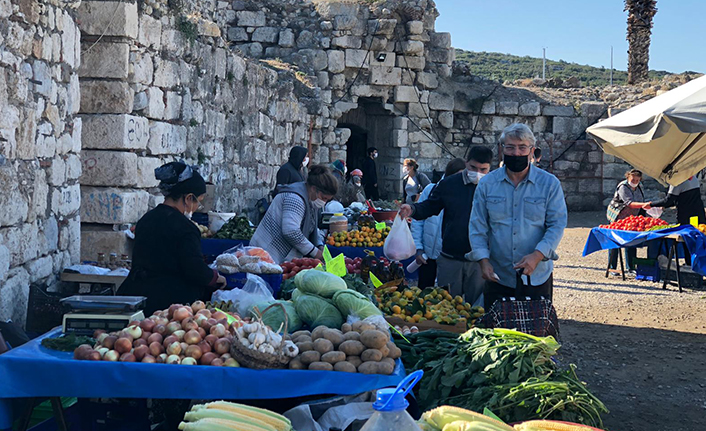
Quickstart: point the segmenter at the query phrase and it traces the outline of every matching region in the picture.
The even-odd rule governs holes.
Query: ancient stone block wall
[[[22,326],[25,322],[30,286],[45,287],[56,283],[56,274],[65,266],[78,262],[80,239],[79,211],[80,195],[78,181],[82,169],[79,157],[81,145],[81,119],[75,116],[79,109],[80,97],[77,71],[80,65],[79,34],[71,4],[57,1],[36,2],[32,1],[0,0],[0,320],[12,319]]]
[[[124,252],[130,244],[121,230],[123,225],[136,222],[143,214],[162,200],[153,171],[165,162],[182,159],[199,166],[203,176],[215,185],[216,209],[235,212],[252,210],[257,199],[266,196],[273,186],[276,170],[285,161],[292,145],[308,145],[310,127],[317,130],[322,124],[306,108],[317,111],[316,92],[297,80],[292,72],[281,71],[242,57],[228,49],[217,25],[202,18],[187,19],[183,14],[167,13],[159,19],[139,11],[137,4],[105,1],[83,1],[79,9],[83,42],[86,47],[81,70],[81,117],[84,121],[81,188],[82,253],[85,258],[94,258],[97,252]]]

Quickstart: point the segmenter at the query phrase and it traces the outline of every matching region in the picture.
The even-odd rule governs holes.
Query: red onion
[[[216,342],[219,338],[217,335],[213,334],[210,334],[205,337],[205,341],[206,341],[212,346],[214,346]]]
[[[202,315],[207,318],[211,318],[212,316],[211,311],[207,309],[202,309],[197,312],[197,315]]]
[[[163,336],[165,335],[167,330],[166,326],[162,324],[157,324],[153,329],[153,333],[155,333],[159,334]]]
[[[106,331],[102,329],[98,329],[94,331],[93,336],[94,339],[99,340],[101,336],[101,335],[106,333]]]
[[[202,339],[206,337],[207,333],[204,329],[205,328],[198,328],[197,331],[199,335]]]
[[[171,335],[163,339],[163,345],[165,348],[171,344],[175,342],[179,342],[178,338],[176,336],[172,335]]]
[[[148,340],[152,333],[143,330],[142,334],[140,338],[146,340]]]
[[[175,331],[182,330],[181,325],[179,322],[173,321],[175,322],[170,322],[167,326],[166,330],[166,334],[169,335],[173,334]]]
[[[162,335],[158,333],[152,333],[148,338],[147,340],[148,344],[152,344],[154,342],[162,343],[164,339]]]
[[[203,353],[207,353],[212,351],[212,346],[208,342],[204,340],[198,344],[198,346],[202,351]]]
[[[199,360],[203,355],[203,353],[201,349],[198,345],[190,345],[186,350],[185,355],[194,359]]]
[[[225,326],[219,323],[211,328],[210,330],[210,334],[217,336],[218,338],[222,338],[226,335],[227,331]]]
[[[112,335],[109,335],[103,339],[102,343],[103,347],[105,347],[109,349],[113,349],[115,343],[118,338],[117,337]]]
[[[193,318],[189,317],[180,322],[182,323],[182,329],[186,331],[193,330],[197,329],[199,326]]]
[[[186,331],[180,329],[176,331],[171,335],[178,337],[177,338],[180,342],[183,341]]]
[[[202,338],[197,330],[189,330],[184,336],[184,340],[187,344],[192,345],[200,343],[202,340]]]
[[[125,353],[120,356],[119,361],[124,362],[135,362],[136,360],[135,355],[131,353]]]
[[[114,348],[118,353],[123,354],[124,354],[131,351],[132,347],[132,342],[130,339],[126,338],[119,338],[115,343]]]
[[[141,361],[150,351],[150,348],[146,345],[143,345],[136,347],[133,353],[137,361]]]
[[[226,319],[227,317],[226,313],[225,313],[221,311],[216,311],[216,312],[212,314],[212,318],[216,319],[217,321],[222,319]]]
[[[148,319],[141,322],[140,323],[140,327],[143,331],[148,332],[152,332],[154,327],[156,326],[156,324],[155,320]]]
[[[200,364],[205,365],[210,365],[214,359],[215,360],[217,357],[216,353],[209,352],[208,353],[204,353],[200,359]]]
[[[170,306],[168,310],[168,316],[167,314],[168,319],[172,319],[174,314],[178,309],[182,307],[182,305],[180,304],[174,304]]]
[[[180,308],[174,312],[173,319],[175,321],[180,322],[189,317],[191,317],[192,313],[190,313],[188,309],[184,307]]]
[[[224,364],[224,362],[219,358],[217,358],[213,360],[209,365],[214,366],[223,366]]]

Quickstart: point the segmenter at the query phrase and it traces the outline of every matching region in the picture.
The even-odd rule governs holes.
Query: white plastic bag
[[[268,284],[259,276],[252,274],[247,274],[247,280],[242,289],[220,290],[215,291],[212,296],[212,301],[232,301],[234,310],[241,316],[247,316],[248,310],[258,303],[266,302],[275,300],[270,289]]]
[[[406,221],[402,219],[397,214],[389,234],[384,244],[383,251],[386,257],[392,260],[401,261],[415,255],[416,251],[416,247],[410,230]]]
[[[650,217],[655,218],[660,218],[663,212],[663,209],[660,207],[654,207],[647,210],[646,211],[646,212]]]

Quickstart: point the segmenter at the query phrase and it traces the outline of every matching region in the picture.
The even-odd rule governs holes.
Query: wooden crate
[[[410,327],[415,326],[421,331],[436,329],[434,330],[441,330],[460,334],[467,331],[466,322],[460,322],[455,325],[440,324],[434,321],[423,321],[415,323],[411,322],[407,322],[397,317],[385,316],[385,318],[390,325],[402,328],[406,326]]]

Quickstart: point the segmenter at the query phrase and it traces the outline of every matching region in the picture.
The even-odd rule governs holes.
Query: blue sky
[[[436,0],[436,6],[441,14],[436,23],[436,32],[451,32],[453,47],[474,51],[498,52],[524,56],[542,57],[542,47],[547,48],[547,59],[610,67],[610,46],[614,47],[614,68],[622,70],[627,70],[626,14],[623,10],[624,2],[620,0],[591,0],[587,1],[567,0]],[[706,14],[706,0],[658,0],[650,51],[650,69],[682,72],[686,70],[706,73],[706,32],[702,22]]]

